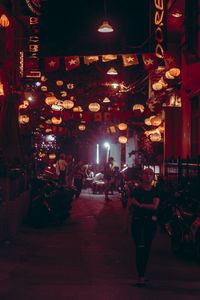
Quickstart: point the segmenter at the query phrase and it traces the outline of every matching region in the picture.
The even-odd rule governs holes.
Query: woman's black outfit
[[[157,220],[156,211],[144,208],[131,204],[132,216],[131,229],[131,233],[136,246],[136,265],[139,277],[144,277],[145,272],[147,265],[148,260],[151,246],[153,239],[155,236],[157,225]],[[130,193],[130,197],[134,198],[141,204],[153,204],[153,198],[158,197],[157,189],[153,187],[149,190],[144,190],[142,186],[139,186]]]

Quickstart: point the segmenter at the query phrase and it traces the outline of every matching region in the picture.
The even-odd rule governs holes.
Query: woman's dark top
[[[152,186],[151,190],[144,190],[142,186],[138,186],[130,192],[130,197],[135,199],[136,200],[141,204],[153,204],[153,198],[159,197],[157,188],[153,187]],[[142,208],[132,204],[131,207],[133,210],[133,217],[139,218],[148,217],[154,220],[156,220],[157,210],[152,210],[144,208]]]

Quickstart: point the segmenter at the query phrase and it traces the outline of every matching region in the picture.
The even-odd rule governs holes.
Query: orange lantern
[[[56,81],[57,86],[62,86],[63,85],[63,81],[61,80],[57,80],[59,81]]]
[[[29,105],[29,101],[28,100],[24,100],[23,102],[24,103],[19,105],[19,109],[26,109]]]
[[[149,126],[151,126],[151,122],[150,118],[146,118],[144,121],[145,124]]]
[[[58,125],[62,123],[62,119],[61,116],[58,120],[56,117],[52,117],[52,119],[51,120],[54,125]]]
[[[169,73],[171,76],[178,77],[180,74],[180,69],[178,68],[171,68],[169,71]]]
[[[161,135],[157,133],[152,133],[154,134],[150,134],[150,139],[152,142],[156,142],[161,140]]]
[[[52,153],[53,154],[49,154],[49,159],[55,159],[56,158],[56,154]]]
[[[0,19],[0,25],[3,27],[8,27],[10,23],[9,20],[5,14],[2,14],[1,18]]]
[[[120,136],[118,139],[119,143],[124,144],[126,144],[128,140],[127,137],[123,136]]]
[[[45,103],[48,105],[52,105],[56,103],[57,99],[55,96],[50,96],[45,99]]]
[[[118,124],[119,131],[120,130],[126,130],[127,128],[127,124],[125,123],[122,123]]]
[[[44,153],[39,152],[38,155],[40,158],[45,157],[47,155]]]
[[[47,90],[47,86],[43,85],[42,87],[41,85],[41,91],[42,91],[46,92]]]
[[[160,126],[156,129],[158,129],[160,133],[164,133],[164,126]]]
[[[73,110],[75,112],[83,112],[83,110],[81,106],[76,106],[78,107],[74,107]]]
[[[47,133],[52,132],[52,129],[50,128],[48,128],[44,131]]]
[[[4,96],[4,90],[3,85],[0,81],[0,96]]]
[[[133,105],[132,111],[133,110],[134,111],[139,110],[142,114],[144,111],[144,106],[141,104],[137,104]]]
[[[162,122],[161,118],[156,116],[150,119],[151,123],[151,125],[155,126],[159,126]]]
[[[70,100],[66,100],[62,102],[64,103],[62,104],[65,109],[70,109],[74,107],[74,102]]]
[[[162,90],[163,86],[160,82],[157,82],[153,84],[152,87],[153,90],[156,91]]]
[[[92,102],[94,103],[90,103],[88,107],[91,112],[98,112],[100,109],[100,104],[96,102]]]
[[[86,128],[86,126],[82,124],[81,123],[78,127],[78,128],[80,131],[84,131]]]
[[[20,115],[18,118],[19,123],[22,124],[27,124],[29,121],[30,120],[28,116],[26,115]]]

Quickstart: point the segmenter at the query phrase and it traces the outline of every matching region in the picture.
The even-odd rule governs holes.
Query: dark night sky
[[[42,53],[46,55],[87,55],[106,53],[142,52],[145,48],[138,48],[137,46],[142,44],[149,37],[149,0],[144,0],[135,1],[131,0],[118,1],[114,0],[107,0],[106,4],[108,20],[114,29],[114,33],[105,34],[99,33],[97,30],[104,20],[104,0],[90,1],[78,1],[48,0],[44,6],[44,11],[40,20],[41,25],[40,32],[40,40],[42,48]]]

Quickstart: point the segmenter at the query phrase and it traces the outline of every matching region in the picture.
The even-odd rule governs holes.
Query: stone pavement
[[[193,260],[178,259],[171,253],[168,237],[159,231],[153,244],[147,274],[151,280],[145,288],[136,288],[133,281],[137,278],[135,266],[135,249],[130,234],[122,233],[122,209],[118,194],[111,196],[112,202],[105,203],[103,195],[93,195],[89,189],[82,191],[80,198],[73,201],[71,215],[62,227],[38,229],[22,226],[21,230],[13,240],[0,243],[0,300],[16,299],[25,300],[62,300],[66,299],[83,300],[118,300],[141,299],[200,299],[200,266]]]

